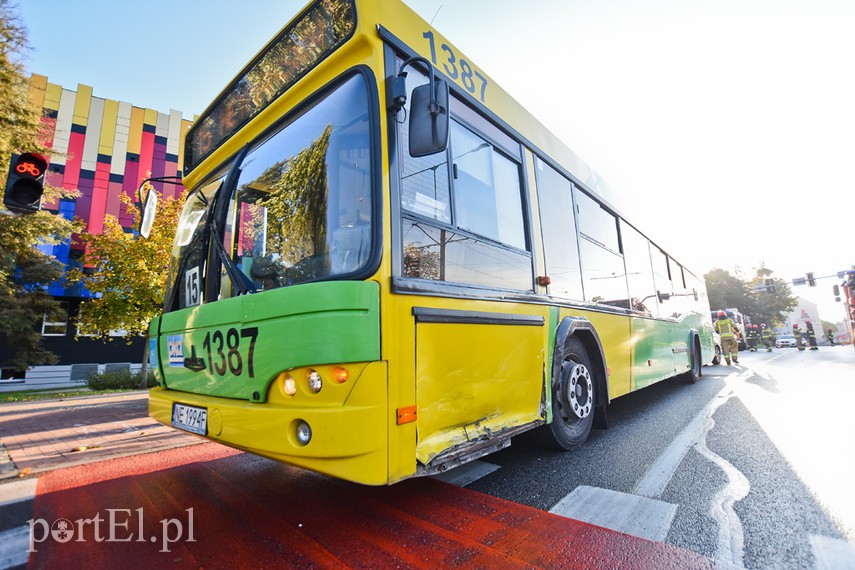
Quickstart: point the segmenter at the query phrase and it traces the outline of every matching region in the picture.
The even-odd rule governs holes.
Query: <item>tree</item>
[[[748,283],[752,290],[755,303],[751,310],[746,312],[751,319],[753,323],[765,323],[770,327],[779,327],[786,321],[786,316],[798,303],[797,299],[791,295],[791,290],[789,286],[784,280],[772,277],[773,271],[767,269],[764,264],[756,270],[755,276]],[[767,286],[768,279],[774,287],[774,292],[770,291]]]
[[[36,328],[45,316],[57,315],[62,312],[61,304],[45,292],[46,286],[62,278],[63,265],[54,258],[36,248],[40,245],[53,245],[69,238],[75,227],[73,223],[49,212],[41,211],[34,214],[19,216],[6,214],[0,217],[0,340],[12,349],[13,355],[6,364],[21,372],[34,364],[51,364],[57,361],[56,356],[42,346],[41,334]],[[0,0],[0,165],[7,166],[14,152],[32,152],[47,155],[49,151],[40,141],[40,110],[30,102],[27,91],[28,83],[20,58],[27,48],[26,31],[7,0]],[[76,195],[76,191],[63,190],[46,186],[43,201],[48,202]],[[0,192],[5,188],[5,175]]]
[[[132,338],[147,335],[150,321],[162,312],[170,257],[170,251],[186,192],[178,198],[158,199],[155,220],[148,240],[125,230],[114,216],[106,215],[103,234],[83,233],[80,240],[88,247],[82,261],[85,266],[94,268],[93,272],[69,271],[69,279],[80,280],[95,297],[81,305],[78,326],[80,333],[111,341],[110,331],[123,330]],[[122,195],[122,204],[133,215],[135,226],[138,226],[141,213],[130,197]],[[146,379],[148,348],[146,343],[143,367],[142,383]]]
[[[729,308],[738,308],[744,312],[749,307],[753,306],[753,301],[749,287],[741,280],[722,269],[714,269],[704,275],[711,309],[718,310]]]
[[[752,323],[765,323],[771,327],[780,326],[784,321],[788,312],[797,305],[797,301],[791,294],[791,290],[784,280],[771,277],[774,272],[761,265],[752,279],[744,281],[722,269],[714,269],[704,275],[712,310],[736,308],[749,317]],[[767,279],[770,279],[775,288],[774,292],[767,290]]]

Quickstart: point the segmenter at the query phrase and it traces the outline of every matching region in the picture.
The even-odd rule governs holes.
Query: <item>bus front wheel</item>
[[[587,438],[591,430],[594,417],[596,397],[596,381],[594,377],[594,369],[587,351],[581,341],[576,338],[570,338],[565,346],[565,353],[558,379],[553,383],[552,398],[552,407],[553,417],[551,423],[541,428],[541,443],[559,449],[570,450],[582,444]]]

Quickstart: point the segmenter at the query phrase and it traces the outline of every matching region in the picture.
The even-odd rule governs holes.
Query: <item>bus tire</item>
[[[590,434],[596,409],[596,393],[597,382],[594,376],[596,371],[582,342],[577,338],[572,337],[567,340],[560,372],[552,387],[552,422],[539,429],[538,439],[541,444],[557,449],[570,450],[582,444]]]
[[[686,380],[690,383],[697,383],[700,379],[702,375],[701,364],[701,351],[698,340],[696,338],[692,343],[692,347],[690,363],[690,370],[685,374]]]

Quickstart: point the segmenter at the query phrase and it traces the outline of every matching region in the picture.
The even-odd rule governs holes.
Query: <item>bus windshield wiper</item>
[[[236,265],[226,250],[219,233],[217,219],[211,220],[211,232],[219,257],[225,268],[227,276],[240,295],[257,292],[255,285]]]
[[[240,295],[257,292],[255,285],[236,265],[226,250],[219,229],[219,220],[224,217],[226,207],[238,182],[238,175],[240,167],[250,148],[247,144],[237,154],[231,167],[222,184],[215,194],[213,211],[208,224],[217,252],[217,256],[225,268],[227,276]]]

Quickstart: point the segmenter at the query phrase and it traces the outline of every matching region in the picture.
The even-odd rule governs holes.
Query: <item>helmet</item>
[[[761,328],[766,328],[766,324],[764,323],[762,323],[761,326]]]
[[[721,310],[717,314],[719,318],[726,317],[726,315],[725,311]]]
[[[792,328],[796,329],[798,328],[798,324],[796,323],[795,322],[792,326]]]

